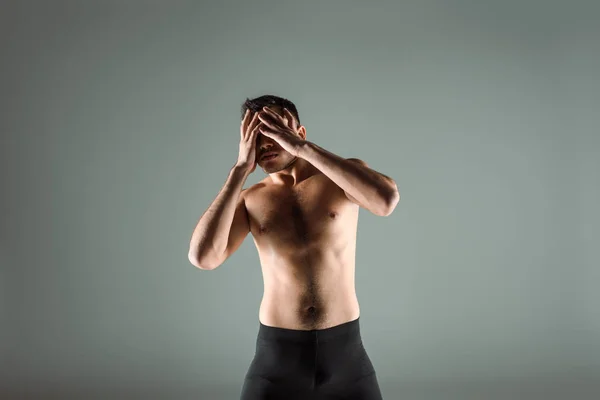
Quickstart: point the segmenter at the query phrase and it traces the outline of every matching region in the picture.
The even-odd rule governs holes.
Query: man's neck
[[[281,185],[285,185],[290,187],[294,187],[299,183],[318,172],[318,171],[314,166],[304,159],[298,157],[289,167],[278,172],[269,174],[270,179],[274,184]]]

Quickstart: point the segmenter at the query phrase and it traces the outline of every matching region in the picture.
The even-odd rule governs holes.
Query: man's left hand
[[[294,156],[298,156],[302,145],[307,142],[298,135],[298,128],[296,120],[291,112],[284,108],[283,110],[284,114],[283,117],[273,111],[267,107],[263,107],[263,111],[260,112],[258,118],[262,121],[263,127],[259,129],[261,133],[274,140],[286,151],[290,153]]]

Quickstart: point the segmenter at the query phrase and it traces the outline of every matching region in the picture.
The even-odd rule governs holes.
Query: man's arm
[[[242,190],[243,185],[249,174],[246,168],[241,168],[236,166],[231,169],[225,184],[215,199],[201,217],[192,235],[188,256],[189,261],[199,269],[208,270],[214,269],[223,263],[231,254],[237,250],[249,232],[249,223]]]
[[[299,156],[309,162],[327,176],[342,189],[350,200],[379,216],[389,216],[396,206],[400,198],[397,186],[393,179],[368,167],[364,161],[354,158],[345,159],[309,141],[305,141],[299,150]]]

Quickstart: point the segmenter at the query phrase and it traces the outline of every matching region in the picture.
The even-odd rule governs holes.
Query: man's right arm
[[[192,235],[188,256],[189,261],[198,268],[205,270],[211,270],[216,268],[224,262],[231,254],[237,250],[249,232],[249,223],[242,188],[247,178],[250,173],[247,168],[241,167],[236,164],[231,170],[223,187],[215,199],[201,217]]]

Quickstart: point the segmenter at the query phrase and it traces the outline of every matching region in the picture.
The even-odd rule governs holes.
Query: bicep
[[[345,194],[348,199],[353,203],[361,207],[366,209],[366,207],[355,198],[346,192],[344,191]]]

